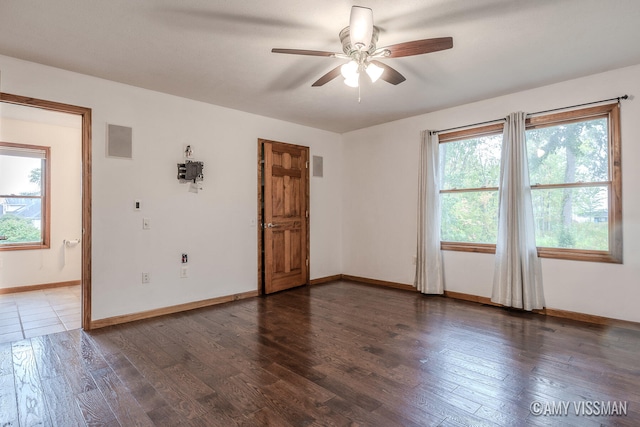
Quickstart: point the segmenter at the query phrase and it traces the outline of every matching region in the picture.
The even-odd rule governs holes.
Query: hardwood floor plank
[[[198,402],[207,409],[207,413],[194,421],[197,426],[207,422],[211,423],[212,425],[233,426],[238,424],[237,421],[242,418],[242,413],[231,401],[228,397],[216,392],[198,399]]]
[[[398,422],[389,418],[386,418],[379,413],[368,411],[348,400],[345,400],[339,396],[337,396],[326,402],[326,406],[334,412],[343,416],[351,421],[351,425],[362,426],[376,426],[381,425],[387,427],[404,427],[404,423]]]
[[[307,414],[312,418],[301,421],[307,425],[340,426],[348,425],[349,421],[346,417],[334,411],[325,404],[326,400],[318,399],[311,393],[301,394],[297,388],[292,386],[286,381],[278,381],[275,383],[265,386],[265,390],[272,396],[278,396],[278,399],[283,401],[284,404],[295,408],[298,413]],[[302,425],[299,420],[295,425]]]
[[[141,407],[147,413],[164,406],[169,406],[158,392],[123,354],[118,352],[110,352],[104,356],[110,367],[120,380],[124,384]],[[97,348],[101,348],[108,341],[104,336],[100,343],[96,343]],[[109,348],[113,348],[109,343]]]
[[[292,425],[297,426],[304,425],[308,425],[315,421],[313,417],[302,410],[290,404],[289,397],[271,393],[268,388],[274,384],[264,385],[253,381],[242,374],[232,377],[231,381],[243,386],[252,400],[261,404],[263,408],[268,408]]]
[[[41,379],[47,379],[54,378],[60,375],[63,375],[64,369],[60,360],[51,343],[49,336],[43,336],[31,338],[31,342],[36,362]]]
[[[31,341],[29,339],[13,343],[12,347],[13,361],[13,367],[15,382],[15,389],[18,413],[19,425],[24,426],[32,426],[36,425],[47,426],[51,426],[51,420],[49,416],[45,401],[43,387],[38,372],[35,359],[31,345]]]
[[[151,343],[147,340],[141,340],[139,333],[132,328],[122,328],[123,334],[116,333],[112,336],[123,346],[123,353],[136,368],[170,406],[185,419],[191,419],[199,417],[205,414],[206,410],[197,402],[189,396],[190,391],[171,380],[162,370],[164,368],[155,364],[154,360],[159,360],[156,358],[147,357],[149,353],[155,351],[155,348],[145,347]],[[131,336],[127,339],[124,335]],[[142,348],[136,347],[142,344]]]
[[[115,373],[109,368],[104,369],[92,372],[94,379],[106,402],[120,425],[128,427],[129,426],[152,427],[153,423],[126,387],[121,382]]]
[[[287,369],[276,363],[272,363],[265,369],[280,380],[284,381],[296,389],[298,393],[308,396],[313,396],[314,403],[323,404],[334,397],[336,395],[310,380]]]
[[[64,364],[64,374],[74,394],[79,394],[96,389],[96,385],[89,372],[85,367],[80,356],[78,349],[78,342],[75,338],[75,334],[68,332],[53,334],[48,336],[55,352]]]
[[[12,346],[10,342],[0,343],[0,376],[9,375],[13,375],[13,365],[12,350]]]
[[[99,389],[92,389],[76,395],[76,401],[80,409],[85,421],[88,426],[120,426],[120,424],[117,420],[115,415],[110,408]]]
[[[18,415],[18,411],[16,399],[16,389],[15,389],[13,372],[0,376],[0,426],[19,426]]]
[[[75,400],[75,397],[63,374],[42,380],[48,409],[52,422],[53,426],[60,427],[65,427],[84,426],[86,425],[82,414]]]
[[[243,427],[268,426],[289,427],[296,427],[285,420],[276,413],[269,408],[265,407],[256,412],[252,413],[243,420],[237,424],[240,426]]]

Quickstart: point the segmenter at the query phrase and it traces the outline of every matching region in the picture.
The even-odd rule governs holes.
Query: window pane
[[[41,196],[41,182],[42,160],[38,158],[25,157],[21,157],[10,155],[0,155],[0,195],[24,195]]]
[[[498,134],[457,141],[443,143],[439,145],[441,174],[442,180],[441,189],[455,189],[493,187],[497,187],[499,181],[502,134]]]
[[[441,241],[476,243],[495,243],[497,242],[498,191],[478,191],[476,192],[467,192],[445,193],[441,194]]]
[[[530,130],[526,131],[531,184],[554,184],[584,182],[608,182],[608,127],[606,118],[597,119]]]
[[[609,238],[608,233],[608,187],[597,187],[562,188],[548,189],[532,189],[532,196],[534,215],[536,226],[536,245],[540,247],[559,248],[566,248],[607,251]]]
[[[14,210],[10,212],[0,212],[0,236],[3,236],[3,240],[0,240],[0,245],[18,243],[37,243],[42,242],[42,234],[41,229],[42,225],[41,216],[41,199],[20,199],[8,198],[4,199],[0,198],[0,202],[3,208],[8,205]]]

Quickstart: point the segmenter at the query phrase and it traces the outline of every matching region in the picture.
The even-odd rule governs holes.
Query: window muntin
[[[622,259],[622,234],[620,132],[619,104],[611,104],[583,109],[527,118],[527,143],[533,206],[536,225],[536,240],[539,256],[543,257],[621,263]],[[487,127],[483,127],[440,135],[441,187],[442,249],[491,253],[495,253],[495,237],[477,233],[480,203],[465,193],[495,191],[484,183],[477,187],[460,189],[449,183],[461,179],[445,176],[454,169],[447,169],[446,164],[456,164],[455,150],[442,149],[452,141],[463,139],[473,140],[488,133]],[[485,230],[497,229],[497,201],[493,216],[485,215]],[[449,200],[454,198],[453,193],[464,193],[457,197],[463,201],[457,205]],[[466,176],[464,182],[482,182]],[[470,232],[466,234],[459,232],[466,226]],[[477,175],[476,171],[466,170],[466,174]],[[492,210],[486,203],[482,209]],[[487,158],[486,152],[478,158]],[[461,207],[461,213],[454,212]]]
[[[49,147],[46,147],[0,142],[0,250],[32,249],[49,247],[49,207],[48,203],[49,175],[48,161],[49,157]]]

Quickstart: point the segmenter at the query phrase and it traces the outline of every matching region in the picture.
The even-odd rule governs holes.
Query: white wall
[[[533,112],[614,97],[625,94],[640,94],[640,66],[634,66],[457,107],[344,134],[343,245],[343,267],[346,274],[410,284],[415,280],[412,259],[416,246],[417,177],[420,131],[424,129],[437,130],[500,118],[514,111]],[[543,259],[544,288],[547,307],[640,322],[637,303],[640,299],[640,193],[637,188],[640,183],[640,168],[636,167],[640,159],[640,103],[636,100],[629,100],[622,103],[622,140],[624,259],[623,265]],[[494,262],[494,255],[444,251],[445,285],[446,290],[490,297]]]
[[[2,263],[0,270],[0,288],[5,288],[81,280],[81,246],[65,248],[63,241],[81,238],[81,139],[80,120],[76,120],[78,126],[63,126],[42,122],[34,117],[33,121],[10,119],[4,116],[3,109],[0,113],[0,141],[45,146],[50,146],[51,166],[51,218],[50,249],[6,251],[0,252]],[[33,109],[28,107],[21,107],[28,111]]]
[[[227,295],[257,290],[257,228],[249,223],[257,218],[257,139],[262,138],[308,146],[312,154],[324,156],[324,178],[311,178],[311,279],[341,273],[341,212],[342,152],[340,135],[237,111],[0,56],[3,92],[39,98],[93,108],[93,167],[92,314],[94,320]],[[182,161],[183,144],[192,144],[195,160],[205,161],[204,190],[198,194],[188,193],[186,184],[178,184],[176,163]],[[133,160],[105,158],[105,129],[106,123],[133,127]],[[189,279],[180,279],[180,254],[189,253]],[[151,273],[151,284],[141,285],[141,272]],[[150,218],[151,230],[142,230],[142,217]],[[133,210],[134,199],[142,199],[142,211]]]
[[[413,283],[416,223],[417,161],[420,130],[444,128],[494,119],[518,110],[536,111],[617,96],[640,93],[640,65],[445,110],[340,135],[137,88],[1,56],[2,91],[93,108],[93,320],[258,289],[256,281],[256,228],[248,225],[256,216],[256,139],[263,138],[310,146],[312,154],[324,156],[324,178],[311,178],[311,279],[342,273],[409,284]],[[543,259],[543,266],[547,307],[635,321],[640,321],[635,303],[640,297],[640,196],[634,187],[640,183],[640,171],[634,166],[640,159],[639,103],[633,99],[622,104],[624,264],[620,265]],[[494,256],[445,251],[446,289],[490,297]],[[196,159],[205,162],[205,190],[198,195],[190,193],[176,179],[176,163],[181,160],[184,143],[193,145]],[[105,123],[132,126],[134,142],[134,160],[105,158]],[[179,279],[180,253],[189,252],[190,278]],[[151,272],[152,284],[141,285],[140,272]],[[142,230],[142,217],[151,219],[152,230]],[[133,211],[133,200],[142,199],[143,211]]]

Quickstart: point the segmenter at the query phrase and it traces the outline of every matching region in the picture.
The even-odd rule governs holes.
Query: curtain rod
[[[625,100],[629,98],[629,96],[625,94],[625,95],[613,98],[585,103],[569,106],[546,110],[526,114],[529,116],[558,111],[564,110],[572,108],[580,107],[614,101],[620,102],[620,100]],[[430,131],[430,134],[433,134],[446,132],[473,127],[490,124],[501,122],[505,120],[503,117],[499,119],[491,120],[472,124],[444,129],[442,130]]]

